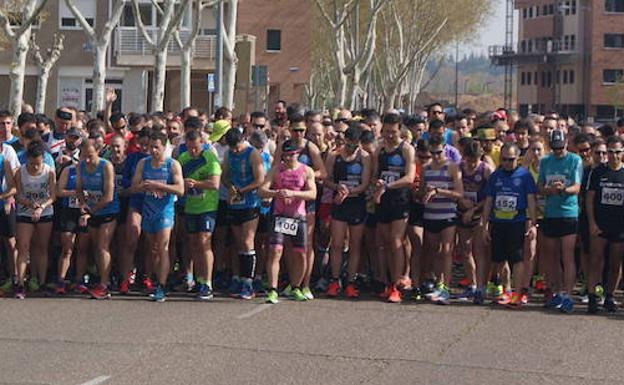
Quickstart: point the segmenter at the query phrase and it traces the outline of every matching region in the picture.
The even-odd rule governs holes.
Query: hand
[[[337,190],[338,194],[346,196],[348,196],[350,192],[348,187],[346,185],[342,184],[339,184]]]
[[[88,218],[89,220],[90,216],[89,214],[82,214],[79,218],[79,226],[82,227],[86,227],[88,223]]]
[[[376,204],[379,204],[381,200],[382,195],[385,193],[386,189],[386,185],[384,181],[382,180],[378,180],[375,185],[375,188],[373,196],[374,199]]]
[[[194,188],[197,183],[194,179],[188,178],[186,179],[184,179],[185,186],[187,189],[191,189]]]
[[[466,210],[471,209],[475,206],[475,204],[472,200],[464,198],[460,198],[458,202],[459,207]]]
[[[32,218],[33,222],[38,222],[42,214],[43,210],[44,209],[40,206],[38,204],[36,208],[34,208]]]
[[[4,205],[4,209],[5,215],[9,216],[12,208],[12,203],[7,200],[5,200]]]
[[[111,88],[107,88],[106,90],[105,99],[107,104],[113,104],[117,99],[117,97],[115,89]]]
[[[286,200],[291,199],[295,196],[294,195],[293,191],[285,189],[282,189],[278,191],[278,196],[283,199]]]
[[[431,186],[427,186],[427,190],[423,199],[423,203],[428,203],[437,193],[437,189]]]
[[[333,203],[337,205],[341,205],[348,195],[348,189],[346,192],[343,190],[339,189],[339,190],[335,196],[334,195]]]
[[[591,223],[590,221],[589,227],[589,231],[591,236],[599,236],[601,232],[600,229],[595,222]]]
[[[525,231],[525,235],[527,238],[527,240],[532,241],[536,238],[537,234],[537,229],[535,225],[531,222],[526,222]]]

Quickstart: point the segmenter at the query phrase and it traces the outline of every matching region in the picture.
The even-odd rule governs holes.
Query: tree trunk
[[[35,113],[45,113],[45,109],[47,90],[47,86],[51,68],[45,67],[41,67],[39,77],[37,84],[36,98],[35,107]]]
[[[180,108],[181,110],[187,107],[191,106],[191,76],[192,50],[192,46],[189,46],[182,50],[181,51],[181,64],[180,71],[181,75],[180,84]]]
[[[223,106],[227,108],[232,110],[234,107],[234,98],[236,77],[237,63],[237,59],[226,58],[223,73]]]
[[[156,52],[155,56],[153,84],[151,108],[151,112],[160,111],[164,111],[164,102],[165,86],[166,72],[167,52],[168,54],[167,45],[165,48]]]
[[[105,40],[100,42],[95,46],[94,57],[93,80],[93,94],[91,112],[93,116],[97,116],[97,112],[105,108],[105,90],[106,68],[106,62],[107,48],[110,42]]]
[[[11,81],[9,107],[10,112],[16,117],[21,113],[23,98],[25,71],[27,55],[29,47],[30,31],[27,31],[16,40],[14,46],[12,63],[10,65],[9,76]]]

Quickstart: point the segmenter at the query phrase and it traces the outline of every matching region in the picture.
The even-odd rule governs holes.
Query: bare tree
[[[233,110],[234,104],[234,94],[236,78],[236,74],[238,59],[235,51],[237,24],[238,0],[227,0],[226,12],[220,27],[222,32],[221,34],[223,42],[223,51],[222,53],[224,61],[223,76],[223,88],[222,92],[223,96],[223,106]]]
[[[118,24],[123,13],[126,0],[115,0],[110,17],[98,33],[87,21],[85,17],[75,5],[73,0],[65,0],[66,4],[80,25],[87,36],[88,41],[93,47],[94,60],[93,71],[93,100],[91,112],[94,117],[97,112],[103,109],[105,105],[105,97],[106,61],[107,53],[111,40],[112,33],[114,29]]]
[[[164,0],[164,6],[162,9],[156,0],[151,1],[161,14],[160,21],[156,32],[156,36],[151,36],[144,24],[140,12],[138,0],[132,0],[133,11],[137,26],[147,45],[152,49],[154,56],[154,72],[151,105],[151,111],[162,111],[164,106],[166,68],[168,50],[168,46],[185,13],[192,0],[183,0],[179,3],[175,0]]]
[[[38,113],[44,113],[47,91],[47,85],[51,69],[59,59],[64,48],[64,35],[55,33],[52,47],[43,50],[36,42],[36,34],[32,33],[31,37],[30,46],[32,51],[32,55],[39,70],[39,76],[37,84],[37,88],[35,106],[35,111]]]
[[[347,96],[350,76],[351,84],[351,90],[350,94],[351,104],[355,104],[354,96],[361,92],[360,80],[362,75],[371,64],[376,45],[376,26],[379,13],[389,0],[367,0],[364,5],[364,0],[314,0],[324,20],[330,28],[333,39],[334,63],[336,74],[336,95],[335,104],[344,106],[347,102]],[[362,25],[357,18],[353,19],[356,10],[359,10],[364,7],[368,14],[363,25],[367,28],[362,42],[359,36],[351,32],[350,25]],[[361,46],[361,49],[355,49]]]
[[[180,109],[191,106],[191,69],[193,58],[193,52],[196,40],[199,34],[202,14],[205,9],[213,7],[224,0],[212,0],[208,1],[202,0],[194,0],[192,10],[193,13],[192,28],[187,38],[183,41],[180,35],[180,31],[178,28],[174,33],[174,38],[181,52],[181,66],[180,70],[181,74],[180,89]]]
[[[26,61],[28,52],[32,26],[37,20],[42,10],[47,2],[47,0],[23,0],[13,2],[12,7],[4,8],[0,8],[0,24],[4,33],[13,46],[13,55],[9,71],[9,75],[11,82],[9,102],[9,111],[16,116],[20,114],[22,106]],[[15,27],[11,26],[11,20],[15,21]],[[11,19],[9,12],[13,14]]]

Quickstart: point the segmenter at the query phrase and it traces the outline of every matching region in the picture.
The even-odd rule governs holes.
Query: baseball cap
[[[551,148],[554,149],[561,149],[565,147],[565,137],[564,133],[560,130],[553,130],[550,134],[550,138],[549,143]]]
[[[283,153],[287,153],[292,152],[299,151],[299,149],[294,141],[290,139],[287,139],[282,145],[282,151]]]
[[[71,127],[66,134],[66,136],[71,136],[79,138],[83,137],[82,136],[81,132],[75,127]]]
[[[478,136],[479,140],[496,140],[496,133],[495,129],[491,128],[482,128],[478,130]]]
[[[214,122],[212,126],[212,132],[209,138],[210,141],[215,142],[219,141],[227,132],[231,128],[231,124],[226,120],[219,120],[215,122]]]

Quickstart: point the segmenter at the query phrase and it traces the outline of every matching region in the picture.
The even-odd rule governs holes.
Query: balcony
[[[557,44],[547,44],[544,46],[533,47],[530,51],[523,49],[518,43],[518,47],[502,46],[492,46],[488,47],[488,55],[493,65],[501,66],[509,64],[518,64],[522,65],[529,64],[573,64],[577,59],[579,52],[575,50],[559,50]]]
[[[137,66],[135,65],[146,66],[153,65],[153,50],[137,27],[117,27],[115,35],[114,53],[118,65]],[[196,40],[193,52],[194,61],[193,66],[208,69],[214,68],[214,63],[216,55],[216,35],[199,35]],[[177,66],[180,62],[180,48],[173,37],[168,45],[168,65]],[[147,28],[147,33],[157,44],[159,28]],[[180,37],[183,43],[191,33],[190,29],[180,29]]]

